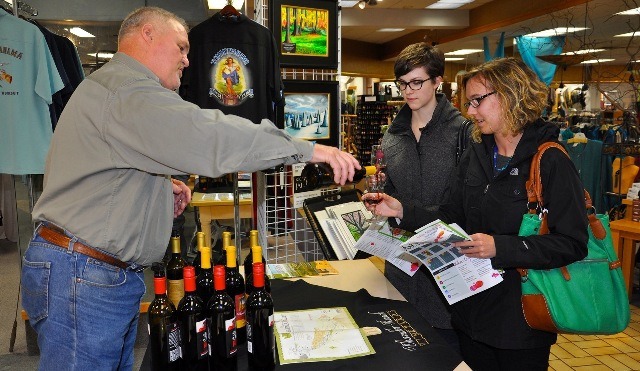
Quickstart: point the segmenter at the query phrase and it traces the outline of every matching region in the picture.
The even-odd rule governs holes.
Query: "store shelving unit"
[[[364,96],[358,103],[356,111],[357,116],[353,133],[354,137],[354,142],[357,152],[356,158],[363,164],[370,164],[371,148],[373,144],[379,144],[383,134],[382,127],[391,123],[395,110],[394,106],[389,105],[385,102],[375,101],[364,101]]]

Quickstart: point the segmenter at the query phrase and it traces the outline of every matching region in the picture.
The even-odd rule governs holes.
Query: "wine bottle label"
[[[271,347],[271,351],[275,361],[275,345],[276,341],[275,340],[274,325],[275,321],[274,318],[274,314],[272,313],[269,317],[268,319],[269,323],[269,327],[268,332],[269,340]]]
[[[246,308],[245,309],[246,299],[244,293],[240,293],[242,294],[235,295],[235,300],[236,322],[236,328],[243,328],[246,324],[246,320],[245,316]]]
[[[225,325],[226,349],[226,356],[229,357],[233,356],[237,351],[237,338],[235,322],[235,317],[224,321]]]
[[[207,324],[207,320],[206,319],[197,322],[195,327],[196,331],[197,346],[198,358],[201,359],[208,357],[210,353],[210,345],[208,337]]]
[[[169,363],[177,361],[180,358],[182,358],[182,350],[180,333],[180,329],[177,322],[167,324],[166,329],[167,342],[168,356],[168,361]]]
[[[251,323],[247,323],[246,328],[246,335],[247,349],[248,353],[253,353],[252,344],[253,337],[252,332],[252,328]]]
[[[184,296],[184,279],[178,280],[167,280],[168,284],[167,296],[177,309],[180,301]]]

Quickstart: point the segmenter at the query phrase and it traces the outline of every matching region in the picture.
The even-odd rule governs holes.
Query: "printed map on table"
[[[295,311],[278,312],[274,313],[276,337],[280,364],[326,361],[364,356],[376,353],[364,333],[357,325],[348,311],[346,307],[337,307]]]

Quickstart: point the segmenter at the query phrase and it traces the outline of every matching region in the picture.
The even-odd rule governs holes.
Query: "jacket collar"
[[[539,119],[532,123],[526,125],[522,136],[517,146],[512,159],[509,164],[509,168],[520,167],[522,163],[529,162],[536,152],[539,145],[545,142],[552,141],[557,141],[559,131],[559,127]],[[476,152],[480,160],[480,163],[486,175],[489,179],[493,179],[493,149],[495,145],[495,140],[493,135],[482,135],[482,142],[476,145]],[[504,172],[500,175],[503,175],[508,172]]]

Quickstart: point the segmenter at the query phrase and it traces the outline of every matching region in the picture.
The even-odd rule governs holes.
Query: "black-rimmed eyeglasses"
[[[407,89],[408,86],[411,90],[420,90],[422,87],[424,82],[434,79],[431,76],[430,78],[421,80],[417,79],[412,80],[408,82],[406,82],[402,80],[396,80],[395,83],[399,90],[403,91]]]
[[[476,98],[471,99],[467,102],[464,103],[465,108],[469,108],[470,106],[475,108],[479,107],[479,106],[484,99],[496,93],[496,91],[494,91],[483,95]]]

